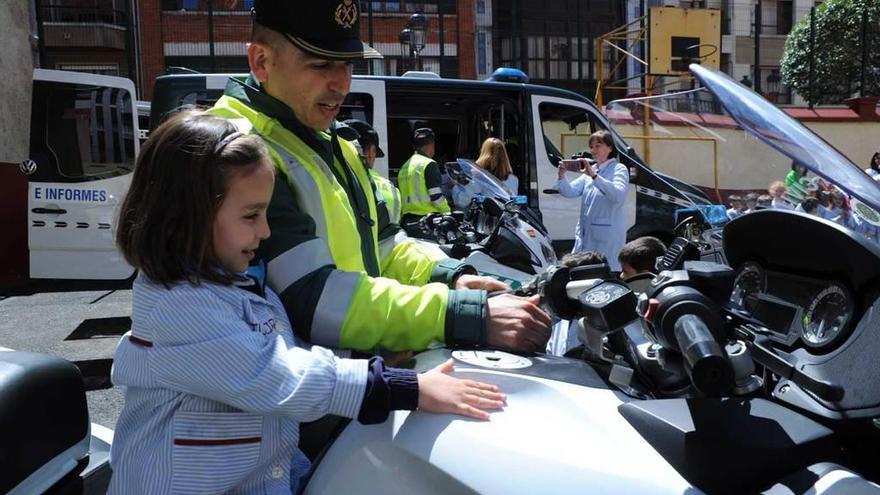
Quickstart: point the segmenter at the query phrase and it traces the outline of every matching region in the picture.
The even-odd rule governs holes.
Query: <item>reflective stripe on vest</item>
[[[425,172],[428,165],[435,161],[416,152],[401,168],[398,177],[398,183],[403,203],[401,214],[409,214],[424,215],[436,212],[449,212],[450,210],[445,200],[442,196],[435,202],[431,201],[430,196],[432,191],[428,190],[425,181]],[[437,190],[435,194],[441,192]]]
[[[294,191],[300,208],[315,220],[316,236],[325,241],[336,267],[341,270],[355,272],[367,272],[356,218],[347,193],[337,181],[333,173],[323,159],[300,140],[296,140],[296,149],[288,150],[266,136],[262,136],[264,140],[278,156],[283,164],[289,184]],[[365,190],[370,190],[366,174],[358,174],[354,171],[362,186],[366,183]],[[376,263],[378,267],[378,232],[373,231],[374,252],[377,256]],[[375,206],[369,200],[371,217],[375,218]],[[347,160],[353,159],[346,152],[348,147],[342,147]]]

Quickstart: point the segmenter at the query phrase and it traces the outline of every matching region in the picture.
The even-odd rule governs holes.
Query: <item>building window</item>
[[[215,56],[213,59],[209,56],[191,55],[192,56],[183,55],[179,56],[165,56],[165,64],[167,68],[176,67],[183,68],[205,73],[215,72],[226,73],[245,73],[249,71],[248,62],[246,56]]]
[[[476,0],[476,12],[479,14],[484,14],[486,13],[486,9],[485,0]]]
[[[422,2],[413,2],[405,0],[381,1],[371,1],[361,0],[360,4],[361,12],[365,13],[372,9],[372,12],[379,13],[419,12],[426,13],[438,13],[439,10],[437,1],[433,2],[428,1]]]
[[[212,1],[211,10],[216,11],[235,11],[248,12],[254,7],[254,0],[242,0],[228,3],[217,0],[161,0],[161,9],[164,11],[208,11],[208,2]]]
[[[487,35],[485,31],[480,31],[477,35],[477,65],[479,74],[485,74],[489,72],[487,54],[488,47],[487,46]]]
[[[58,63],[55,68],[58,70],[84,72],[103,75],[119,76],[119,65],[114,63],[102,64],[67,63]]]

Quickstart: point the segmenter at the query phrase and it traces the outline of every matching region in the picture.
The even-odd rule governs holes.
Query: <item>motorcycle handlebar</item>
[[[701,392],[709,396],[717,396],[729,390],[733,383],[733,369],[723,349],[705,323],[699,316],[692,314],[684,314],[674,322],[674,333],[678,349],[684,358],[685,368],[691,379],[694,386]]]

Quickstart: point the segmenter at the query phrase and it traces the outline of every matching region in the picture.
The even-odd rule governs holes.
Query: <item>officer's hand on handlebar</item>
[[[541,297],[537,295],[528,298],[516,296],[509,294],[503,294],[488,300],[488,323],[487,340],[490,347],[507,349],[517,351],[543,352],[550,337],[552,323],[551,318],[538,306]]]
[[[509,290],[510,286],[494,278],[490,277],[467,274],[461,274],[456,280],[454,286],[455,289],[468,289],[485,290],[489,292],[504,291]]]

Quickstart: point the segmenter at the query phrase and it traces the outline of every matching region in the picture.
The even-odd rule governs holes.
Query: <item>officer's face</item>
[[[318,131],[328,129],[339,111],[343,101],[350,90],[352,75],[352,62],[324,60],[310,55],[287,43],[274,52],[277,54],[275,61],[267,67],[268,77],[266,88],[269,93],[289,106],[294,112],[299,121],[308,127]]]
[[[377,150],[376,146],[372,145],[367,145],[364,151],[365,161],[367,168],[373,168],[377,154]]]

